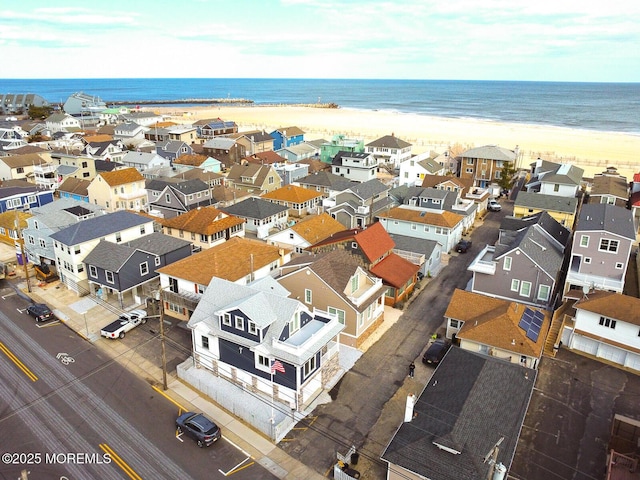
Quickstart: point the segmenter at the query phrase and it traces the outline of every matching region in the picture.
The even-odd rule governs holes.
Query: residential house
[[[205,155],[201,155],[194,152],[193,154],[189,155],[183,155],[176,159],[173,163],[174,166],[181,165],[181,166],[200,167],[205,160],[212,158]],[[221,162],[217,161],[218,165],[221,165]]]
[[[278,150],[300,144],[304,142],[304,134],[306,133],[296,126],[288,126],[290,127],[280,128],[273,131],[268,134],[274,139],[273,143],[272,150]]]
[[[168,141],[163,141],[156,144],[156,153],[160,156],[172,162],[178,158],[183,155],[189,155],[193,154],[193,150],[191,146],[183,141],[177,140],[166,140]]]
[[[49,236],[53,240],[58,274],[65,285],[80,296],[90,293],[87,275],[83,262],[85,258],[101,240],[108,240],[117,243],[127,242],[143,236],[153,233],[153,220],[127,211],[118,211],[78,222],[60,230]],[[106,294],[112,293],[108,288]]]
[[[496,183],[501,177],[501,170],[507,162],[516,167],[516,162],[519,156],[519,149],[510,150],[496,145],[487,145],[467,150],[460,155],[461,162],[458,175],[462,178],[469,178],[473,179],[473,186],[484,188],[488,188],[492,183]]]
[[[158,232],[154,232],[129,241],[117,243],[112,240],[102,240],[87,254],[83,260],[87,272],[89,290],[91,294],[100,296],[104,301],[117,300],[118,306],[122,309],[137,305],[144,304],[147,298],[158,286],[158,269],[187,257],[191,255],[191,242],[168,236]]]
[[[26,138],[28,136],[14,128],[0,128],[0,151],[11,151],[15,150],[20,149],[28,145]]]
[[[101,112],[107,108],[106,103],[99,97],[87,94],[83,92],[76,92],[69,96],[63,105],[63,111],[70,115],[77,116],[98,117]]]
[[[364,153],[340,151],[336,154],[332,160],[332,174],[343,176],[357,182],[365,182],[376,178],[378,166],[377,162],[371,154]]]
[[[319,160],[319,154],[320,150],[312,144],[308,142],[304,142],[299,144],[275,150],[276,153],[287,161],[295,163],[305,159],[316,158]]]
[[[190,145],[196,141],[198,137],[197,127],[192,125],[179,124],[177,125],[173,125],[167,128],[168,138],[170,140],[178,141],[183,142]]]
[[[275,170],[281,178],[281,183],[283,186],[291,184],[295,182],[299,179],[306,177],[309,173],[309,165],[303,164],[296,164],[284,163],[286,164],[274,165]]]
[[[324,198],[334,197],[338,193],[346,190],[350,187],[355,186],[357,182],[355,182],[344,177],[325,171],[318,171],[295,181],[296,184],[305,188],[321,192]]]
[[[149,127],[160,122],[164,120],[162,115],[149,111],[144,111],[136,110],[121,115],[121,119],[125,122],[135,123],[142,126]]]
[[[232,135],[238,132],[238,125],[233,121],[223,121],[221,118],[196,122],[194,124],[199,130],[200,137],[209,139],[218,136]]]
[[[589,194],[585,203],[604,203],[624,208],[626,208],[629,201],[629,183],[624,175],[618,175],[615,167],[610,167],[604,172],[599,174],[595,174]]]
[[[325,212],[318,215],[310,215],[303,218],[289,227],[274,233],[265,238],[266,243],[293,250],[297,253],[302,253],[306,248],[323,240],[335,233],[340,232],[344,230],[344,226]]]
[[[634,370],[640,374],[640,326],[640,299],[631,296],[600,290],[590,291],[574,304],[575,314],[572,322],[565,326],[561,343],[571,349],[615,365]]]
[[[171,162],[170,160],[159,155],[157,153],[133,151],[129,151],[120,159],[120,163],[127,167],[131,167],[135,168],[142,173],[149,169],[161,167],[171,167]]]
[[[0,214],[0,242],[12,247],[16,247],[18,257],[20,265],[24,261],[22,258],[22,246],[24,243],[24,236],[22,233],[23,229],[27,227],[27,221],[33,214],[22,211],[5,211]]]
[[[54,192],[51,190],[39,190],[35,185],[26,187],[0,187],[0,213],[12,210],[20,210],[27,211],[32,208],[45,205],[54,201]]]
[[[211,206],[195,208],[176,216],[158,220],[164,234],[178,238],[185,238],[191,242],[195,251],[211,248],[224,242],[233,237],[244,237],[245,233],[244,226],[245,220],[227,214]]]
[[[27,154],[4,156],[0,156],[0,180],[4,181],[14,179],[27,179],[33,182],[34,180],[34,169],[36,165],[47,164],[51,163],[49,154],[31,153],[32,154]]]
[[[477,211],[478,215],[482,215],[487,212],[487,206],[491,191],[487,188],[473,187],[471,178],[460,178],[451,176],[433,175],[425,175],[421,186],[425,188],[435,188],[439,190],[451,191],[457,193],[458,198],[470,200],[474,202],[477,206]]]
[[[543,213],[528,221],[514,226],[512,231],[502,231],[496,245],[487,245],[471,263],[468,269],[473,275],[469,289],[473,292],[541,308],[552,308],[556,302],[560,287],[562,267],[566,250],[570,240],[570,231],[558,223],[549,214]]]
[[[258,239],[264,239],[270,234],[273,229],[284,229],[288,223],[288,208],[257,197],[251,197],[236,203],[223,207],[219,208],[226,213],[246,220],[245,226],[245,230],[256,235]]]
[[[103,207],[109,212],[120,210],[147,211],[147,193],[145,189],[145,179],[137,169],[129,167],[116,170],[109,172],[101,172],[93,179],[87,188],[89,196],[90,202]]]
[[[529,368],[536,369],[543,353],[546,336],[551,322],[551,313],[544,310],[522,305],[516,302],[491,297],[463,290],[455,289],[445,313],[446,337],[455,340],[463,349],[494,357]]]
[[[54,113],[45,119],[45,124],[47,129],[52,132],[72,132],[81,130],[81,124],[80,120],[65,113]]]
[[[187,180],[183,180],[176,178],[169,182],[158,180],[147,181],[148,201],[149,210],[155,215],[164,218],[172,218],[199,207],[208,206],[212,204],[211,193],[210,187],[204,182],[198,178]],[[155,185],[162,185],[164,182],[164,186],[158,195]]]
[[[181,172],[173,177],[185,180],[198,179],[206,183],[211,188],[224,184],[225,177],[214,169],[210,170],[204,165],[208,162],[204,162],[200,168],[191,168],[182,172]]]
[[[250,389],[253,395],[265,395],[265,403],[275,402],[279,410],[286,408],[296,412],[304,412],[340,369],[337,337],[344,328],[335,315],[310,308],[298,300],[287,298],[287,292],[272,279],[265,279],[248,286],[241,286],[214,277],[187,326],[192,329],[193,357],[198,367],[204,367],[213,375],[224,378],[244,389]],[[272,425],[266,424],[263,432],[277,438]],[[277,418],[272,415],[272,422],[276,424]]]
[[[361,153],[365,153],[364,141],[357,139],[349,139],[343,134],[338,134],[333,136],[331,141],[324,142],[320,146],[320,156],[322,162],[331,164],[335,156],[340,152]]]
[[[574,197],[564,197],[524,191],[519,191],[514,202],[514,206],[513,215],[518,218],[534,215],[541,212],[546,212],[550,215],[557,221],[571,230],[574,225],[577,211],[578,199]]]
[[[133,122],[124,122],[117,124],[114,128],[114,138],[122,141],[127,146],[131,145],[138,147],[146,144],[145,134],[149,129],[149,128]]]
[[[365,227],[375,222],[376,216],[383,211],[388,208],[392,201],[388,194],[390,189],[376,178],[367,182],[361,183],[352,183],[350,187],[338,193],[332,198],[325,199],[323,205],[328,213],[347,228]]]
[[[372,274],[382,279],[387,289],[385,296],[385,304],[394,306],[407,300],[414,290],[417,280],[418,266],[392,252],[395,244],[380,223],[375,223],[365,229],[352,229],[337,233],[309,247],[308,250],[314,253],[321,252],[326,252],[337,249],[343,249],[357,256],[363,266]]]
[[[500,475],[492,476],[493,471],[506,472],[510,469],[536,378],[535,372],[501,360],[454,347],[449,350],[418,397],[413,394],[408,396],[404,420],[383,452],[381,458],[388,463],[387,480],[425,479],[450,480],[477,480],[490,478],[497,479]]]
[[[98,171],[98,165],[108,164],[112,169],[119,165],[117,162],[107,162],[93,158],[89,156],[80,156],[59,152],[51,153],[52,160],[60,165],[75,169],[71,176],[84,179],[89,181],[94,179]]]
[[[89,203],[89,199],[88,186],[92,183],[88,180],[72,177],[68,177],[58,187],[57,191],[60,196],[60,199],[71,199],[87,203]]]
[[[120,162],[127,152],[122,140],[115,140],[110,140],[88,143],[82,151],[82,154],[89,157],[106,161]]]
[[[245,190],[249,193],[257,195],[273,191],[281,187],[282,182],[280,177],[272,166],[268,165],[249,164],[247,165],[233,165],[229,170],[226,177],[226,181],[234,187]]]
[[[54,243],[51,237],[53,233],[87,219],[97,217],[106,213],[102,207],[70,198],[62,198],[43,206],[30,209],[31,216],[25,220],[27,224],[21,233],[24,239],[25,251],[30,261],[36,264],[44,263],[51,266],[55,270],[55,257]]]
[[[291,259],[291,251],[256,240],[238,237],[233,237],[226,241],[159,269],[161,287],[164,293],[164,309],[165,313],[181,320],[189,320],[207,287],[214,277],[232,282],[237,286],[247,285],[255,280],[276,275],[279,268]]]
[[[428,211],[422,208],[408,205],[402,205],[376,215],[381,225],[388,233],[435,241],[441,244],[444,252],[451,252],[463,234],[464,216],[450,211]]]
[[[442,258],[444,252],[443,245],[436,241],[396,234],[388,233],[395,244],[392,252],[418,266],[419,266],[418,276],[424,278],[436,277],[444,266]]]
[[[440,155],[434,152],[426,152],[415,156],[411,156],[404,160],[399,165],[399,185],[421,186],[426,176],[444,176],[448,169],[441,162],[441,157],[444,156],[448,159],[448,152]]]
[[[6,94],[0,93],[0,111],[4,114],[11,113],[15,113],[28,110],[30,106],[34,106],[38,107],[49,106],[48,101],[38,94],[23,93],[17,94]]]
[[[274,150],[274,138],[264,131],[255,130],[236,133],[230,136],[238,146],[238,153],[241,155],[234,157],[238,160],[247,155],[252,155],[261,152],[270,151]]]
[[[335,250],[322,254],[306,255],[289,263],[282,268],[283,273],[276,281],[291,293],[289,297],[301,301],[310,308],[327,312],[337,315],[339,322],[345,327],[339,337],[339,343],[357,348],[367,339],[384,320],[384,298],[386,289],[381,279],[374,276],[363,266],[357,257],[344,250]]]
[[[391,135],[386,135],[375,140],[365,145],[365,153],[372,154],[378,164],[388,164],[397,167],[411,157],[411,150],[412,144],[397,137],[392,133]]]
[[[244,165],[248,163],[263,165],[273,165],[274,168],[280,165],[284,164],[283,158],[272,150],[261,152],[256,152],[243,158],[240,163]]]
[[[531,164],[531,177],[529,181],[525,186],[527,192],[538,193],[548,195],[572,198],[576,196],[579,190],[584,170],[573,165],[569,164],[559,164],[545,160],[537,159],[537,161]]]
[[[321,208],[322,195],[318,192],[294,185],[286,185],[270,192],[261,195],[262,198],[276,204],[286,206],[289,210],[289,217],[303,217],[309,214],[318,213]]]
[[[607,204],[584,204],[581,208],[574,233],[571,253],[571,257],[565,285],[565,293],[572,289],[598,289],[622,293],[632,247],[635,240],[635,232],[632,212],[627,209]]]

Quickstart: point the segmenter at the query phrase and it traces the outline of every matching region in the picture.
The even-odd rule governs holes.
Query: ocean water
[[[37,93],[52,103],[63,103],[70,94],[80,91],[97,96],[106,102],[124,101],[132,103],[165,100],[183,100],[185,106],[190,104],[189,99],[245,98],[259,104],[280,104],[335,103],[342,107],[370,110],[385,110],[445,117],[482,119],[492,121],[548,125],[594,130],[640,134],[640,83],[585,83],[485,81],[313,79],[166,79],[0,79],[0,93]]]

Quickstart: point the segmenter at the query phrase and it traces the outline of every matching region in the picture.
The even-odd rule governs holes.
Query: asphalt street
[[[472,248],[465,254],[453,254],[448,265],[415,296],[401,317],[358,361],[331,392],[332,402],[318,406],[309,417],[300,422],[297,426],[279,446],[289,454],[324,475],[336,461],[336,451],[345,454],[351,445],[356,447],[360,456],[358,469],[365,479],[386,479],[386,463],[381,461],[379,457],[402,420],[404,412],[404,398],[398,398],[398,391],[407,382],[416,382],[407,378],[409,364],[413,361],[417,364],[416,377],[425,382],[430,368],[422,365],[420,359],[431,335],[439,330],[443,323],[443,316],[455,287],[464,289],[472,274],[466,270],[472,260],[486,244],[494,244],[498,237],[498,229],[501,219],[512,211],[512,203],[504,201],[502,212],[489,212],[480,226],[474,229],[469,238],[474,242]],[[418,395],[425,384],[412,383],[412,387]],[[394,407],[385,409],[390,400],[395,402]],[[392,416],[385,417],[390,411]]]
[[[199,449],[191,439],[176,437],[175,421],[180,409],[158,391],[60,323],[38,324],[23,311],[28,302],[3,283],[0,292],[0,432],[0,451],[3,460],[0,464],[0,478],[19,478],[23,470],[30,472],[30,479],[46,479],[66,477],[70,480],[89,478],[111,479],[132,478],[176,479],[225,478],[223,473],[235,470],[234,479],[272,479],[277,478],[224,438],[209,448]]]

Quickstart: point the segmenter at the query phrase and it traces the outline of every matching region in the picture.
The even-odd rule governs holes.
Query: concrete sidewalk
[[[261,434],[257,432],[204,396],[179,380],[174,373],[168,373],[168,391],[162,391],[162,368],[121,342],[100,338],[100,329],[117,317],[114,311],[106,308],[96,302],[90,297],[79,297],[59,281],[45,284],[30,278],[30,293],[28,289],[23,267],[18,267],[9,279],[12,284],[35,302],[48,304],[62,323],[86,340],[94,344],[126,368],[152,384],[155,390],[166,397],[179,408],[189,411],[200,411],[216,421],[223,430],[225,438],[277,477],[284,480],[311,479],[320,479],[324,477],[287,454]]]

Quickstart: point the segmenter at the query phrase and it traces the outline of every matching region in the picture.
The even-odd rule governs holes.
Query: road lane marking
[[[230,470],[227,472],[225,472],[220,469],[219,468],[219,472],[225,476],[228,476],[238,472],[253,465],[254,465],[255,462],[251,462],[245,465],[244,464],[252,457],[247,457],[247,458],[238,464]]]
[[[157,387],[153,386],[151,388],[164,397],[179,408],[180,409],[179,414],[179,416],[182,412],[182,411],[186,412],[190,411],[189,410],[174,400]]]
[[[0,350],[19,368],[23,371],[24,374],[34,382],[39,378],[27,367],[1,342],[0,343]]]
[[[2,296],[2,298],[3,300],[7,298],[8,297],[16,295],[16,292],[13,292]]]
[[[100,444],[99,446],[105,453],[109,454],[111,459],[133,480],[142,480],[142,478],[119,456],[106,444]]]
[[[43,324],[36,323],[37,328],[45,328],[57,325],[61,324],[60,323],[59,319],[55,321],[49,323]]]

